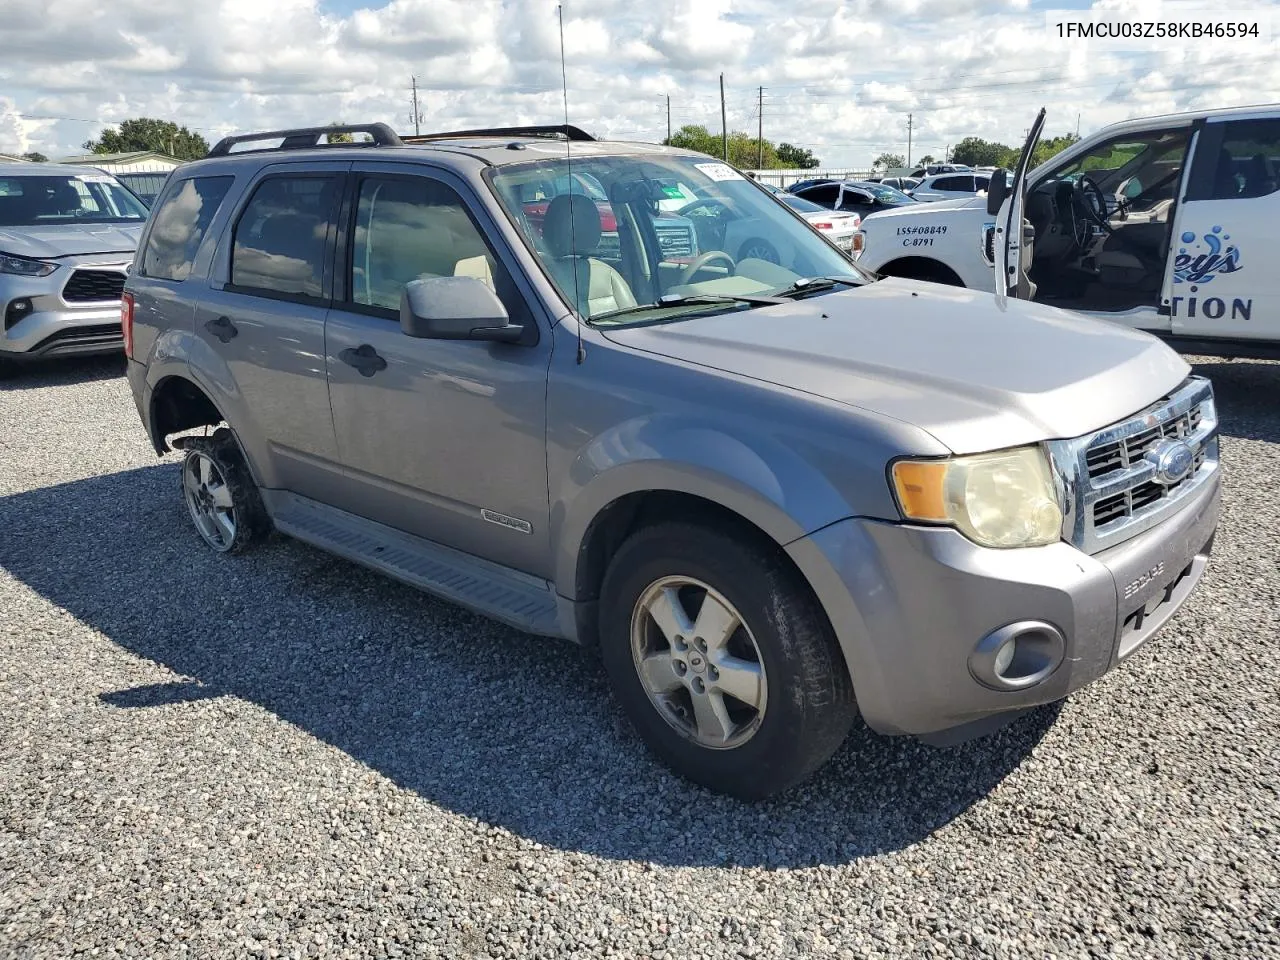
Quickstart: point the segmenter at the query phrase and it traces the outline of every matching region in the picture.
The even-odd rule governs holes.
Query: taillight
[[[126,357],[133,359],[133,327],[135,302],[132,294],[127,292],[122,295],[121,306],[121,323],[124,345],[124,349]]]
[[[833,230],[833,224],[829,222],[815,222],[813,225],[816,229],[821,230]]]

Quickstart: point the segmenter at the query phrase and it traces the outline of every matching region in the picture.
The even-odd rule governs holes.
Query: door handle
[[[207,330],[224,344],[228,342],[238,334],[238,329],[232,321],[226,316],[220,316],[215,319],[206,322],[205,326]]]
[[[362,376],[371,377],[377,372],[386,368],[387,364],[386,360],[380,356],[370,344],[363,344],[355,349],[348,348],[339,353],[339,359],[356,369]]]

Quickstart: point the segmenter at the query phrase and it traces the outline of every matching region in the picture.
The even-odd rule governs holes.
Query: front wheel
[[[807,777],[825,762],[842,742],[856,713],[851,683],[828,620],[796,573],[774,549],[708,528],[682,523],[666,523],[638,531],[617,552],[605,577],[600,605],[602,659],[625,712],[651,750],[678,773],[709,788],[745,799],[760,799],[779,792]]]

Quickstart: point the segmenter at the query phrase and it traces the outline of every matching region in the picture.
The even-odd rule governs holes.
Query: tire
[[[852,685],[828,619],[803,581],[774,547],[693,524],[670,522],[639,530],[622,545],[610,564],[602,586],[600,608],[601,656],[615,694],[629,719],[652,752],[680,775],[705,787],[746,800],[764,799],[802,781],[825,763],[843,741],[856,714]],[[735,615],[740,625],[723,645],[716,643],[715,623],[731,623]],[[656,609],[669,627],[663,631],[653,613]],[[688,632],[681,638],[672,625],[682,624]],[[698,620],[709,600],[711,616]],[[686,619],[666,615],[680,607]],[[722,687],[732,687],[740,696],[725,693]],[[758,670],[763,682],[751,685]]]
[[[737,259],[741,260],[754,258],[759,259],[775,264],[780,264],[781,259],[775,247],[767,241],[761,238],[752,238],[741,245]]]
[[[185,439],[181,475],[181,491],[194,525],[205,544],[218,553],[239,554],[265,539],[271,525],[260,495],[231,432],[221,427],[210,437],[193,437]]]

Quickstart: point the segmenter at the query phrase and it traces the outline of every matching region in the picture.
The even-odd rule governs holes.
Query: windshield
[[[0,176],[0,227],[16,227],[78,223],[129,222],[140,223],[146,219],[147,209],[138,198],[107,174],[86,173],[79,175]]]
[[[873,195],[874,199],[879,202],[890,205],[909,204],[920,202],[897,189],[882,183],[864,182],[858,182],[857,187]]]
[[[494,192],[563,297],[589,322],[615,324],[653,322],[701,313],[753,308],[781,290],[793,295],[819,295],[834,288],[830,284],[795,287],[798,280],[824,276],[863,284],[872,278],[757,184],[728,165],[706,156],[643,155],[584,156],[571,162],[574,181],[600,188],[567,190],[568,168],[564,157],[500,166],[489,176]]]

